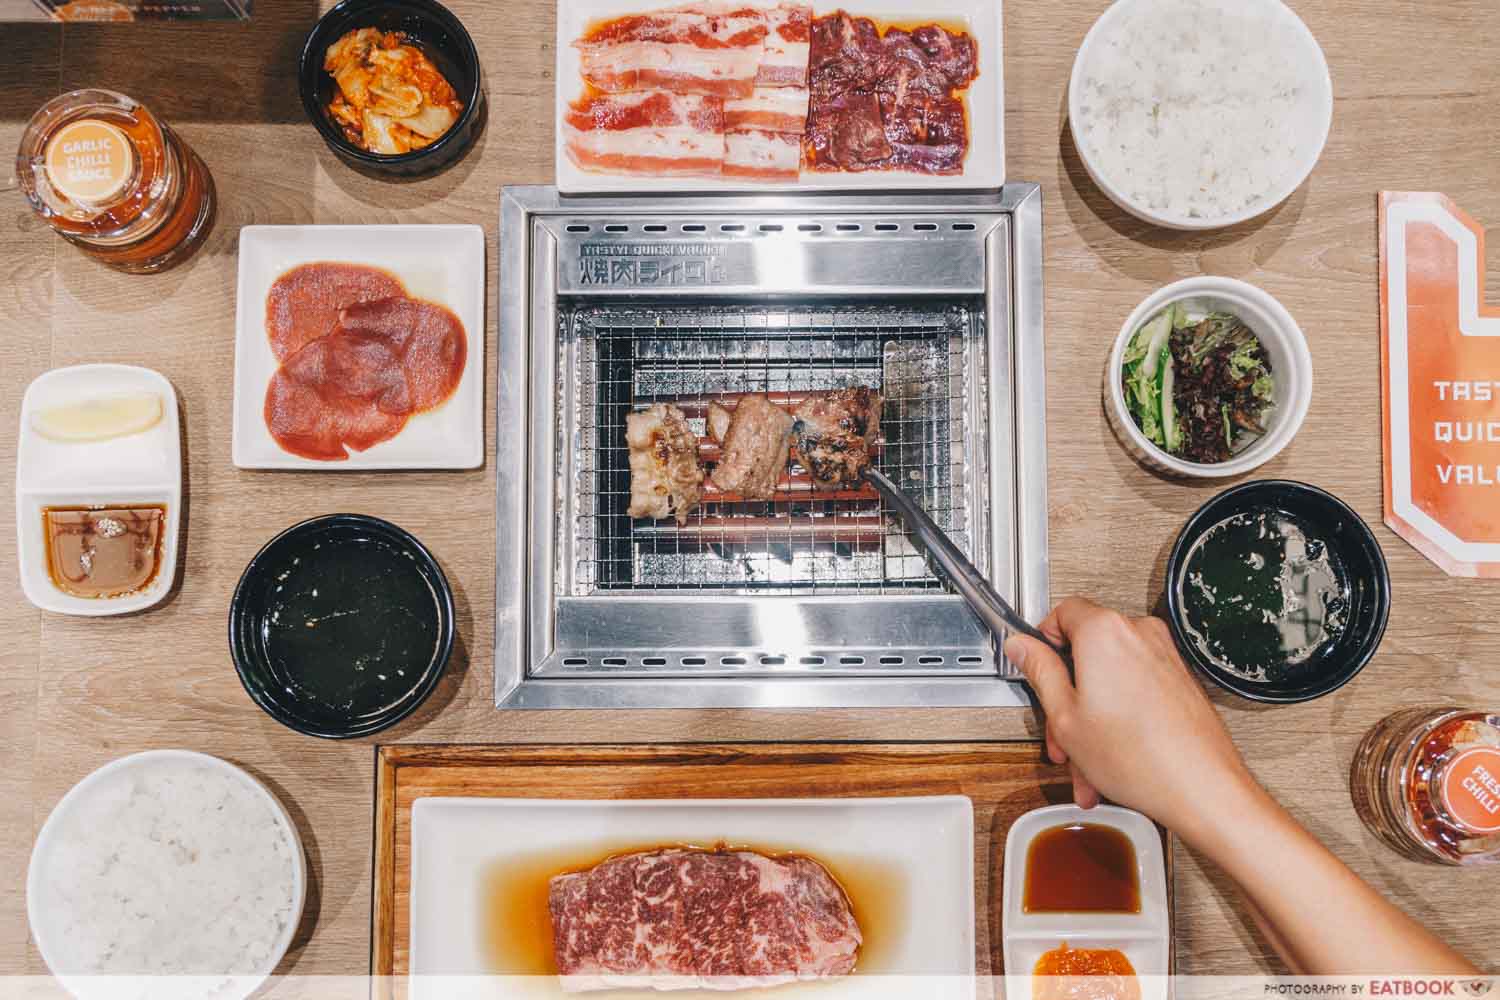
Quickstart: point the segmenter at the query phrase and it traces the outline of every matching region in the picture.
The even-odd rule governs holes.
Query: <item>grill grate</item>
[[[704,502],[683,526],[628,518],[629,477],[624,418],[636,408],[751,392],[794,393],[864,385],[880,389],[885,398],[879,466],[908,491],[983,569],[983,548],[971,545],[987,514],[986,476],[974,474],[970,457],[987,453],[982,420],[985,387],[965,385],[972,372],[985,370],[968,353],[985,351],[982,306],[975,301],[923,299],[920,303],[867,306],[768,307],[717,303],[697,306],[563,305],[560,332],[574,368],[570,401],[558,393],[560,445],[571,460],[559,463],[562,493],[573,501],[559,512],[558,581],[560,597],[627,592],[716,592],[741,594],[924,593],[944,588],[872,490],[831,500],[812,496],[777,502]],[[702,416],[692,417],[695,432],[705,434]]]

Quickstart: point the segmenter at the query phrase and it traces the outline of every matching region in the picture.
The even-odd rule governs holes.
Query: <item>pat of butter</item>
[[[42,436],[58,442],[89,442],[106,440],[144,432],[162,420],[163,408],[161,397],[155,393],[137,393],[99,397],[75,403],[41,409],[33,417],[33,428]]]

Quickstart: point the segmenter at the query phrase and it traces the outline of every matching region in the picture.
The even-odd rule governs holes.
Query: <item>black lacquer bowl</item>
[[[348,163],[364,172],[395,177],[412,177],[442,170],[463,156],[481,132],[487,114],[479,55],[471,37],[456,16],[435,0],[342,0],[320,19],[305,42],[299,65],[299,89],[306,114],[333,151]],[[421,149],[397,155],[372,153],[351,142],[326,110],[337,89],[334,80],[323,68],[326,49],[349,31],[370,27],[403,33],[431,59],[463,101],[465,110],[453,127],[436,141]]]
[[[1391,583],[1386,561],[1377,539],[1356,512],[1331,494],[1315,487],[1291,481],[1257,481],[1238,486],[1214,497],[1189,520],[1176,541],[1167,564],[1165,606],[1176,644],[1186,660],[1224,689],[1256,701],[1281,704],[1308,701],[1334,692],[1352,680],[1371,661],[1383,638],[1391,606]],[[1349,588],[1346,624],[1338,638],[1316,652],[1311,659],[1262,680],[1254,680],[1220,666],[1202,652],[1186,630],[1183,591],[1184,574],[1195,545],[1210,529],[1238,513],[1280,512],[1303,525],[1328,545],[1343,567]]]
[[[333,739],[367,736],[394,725],[415,711],[435,688],[451,656],[455,638],[453,595],[448,581],[430,553],[411,534],[383,520],[360,515],[340,514],[313,519],[292,527],[269,542],[247,566],[230,604],[229,637],[233,660],[246,691],[261,708],[284,725],[308,735]]]

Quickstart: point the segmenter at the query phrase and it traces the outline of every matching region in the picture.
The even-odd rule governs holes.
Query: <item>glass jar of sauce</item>
[[[215,205],[213,182],[204,164],[185,142],[137,101],[112,91],[93,89],[66,93],[45,104],[26,126],[17,156],[16,172],[19,185],[35,211],[55,231],[104,263],[129,272],[157,272],[177,264],[197,249],[211,228]]]
[[[1415,860],[1454,865],[1500,862],[1500,714],[1458,709],[1417,709],[1398,712],[1378,724],[1365,738],[1355,756],[1352,772],[1352,793],[1356,810],[1367,826],[1393,849]]]

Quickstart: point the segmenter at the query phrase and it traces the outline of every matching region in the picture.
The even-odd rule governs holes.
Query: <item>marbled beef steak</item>
[[[706,851],[675,849],[620,855],[584,872],[553,877],[549,901],[557,967],[568,992],[631,987],[741,989],[845,975],[853,969],[862,937],[842,889],[822,865],[804,857],[771,858],[751,851]]]

